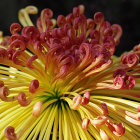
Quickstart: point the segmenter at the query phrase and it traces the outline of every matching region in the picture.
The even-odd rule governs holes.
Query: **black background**
[[[112,24],[116,23],[121,25],[123,29],[123,35],[120,43],[117,47],[115,55],[120,55],[122,52],[130,50],[134,47],[133,46],[140,43],[140,0],[0,0],[0,28],[4,33],[4,35],[10,35],[9,28],[10,24],[14,22],[18,22],[18,14],[17,14],[19,9],[23,8],[28,5],[34,5],[38,7],[39,9],[39,14],[42,9],[47,8],[48,8],[52,9],[54,13],[54,17],[56,17],[60,14],[66,15],[72,11],[72,8],[80,4],[84,4],[86,9],[85,13],[87,17],[93,17],[94,13],[98,11],[99,11],[103,12],[105,16],[105,20],[108,20]],[[37,18],[37,15],[33,17]]]

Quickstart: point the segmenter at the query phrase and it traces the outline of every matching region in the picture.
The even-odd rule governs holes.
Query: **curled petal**
[[[12,42],[15,40],[19,40],[24,41],[24,37],[18,34],[13,34],[10,39],[11,43]]]
[[[76,110],[78,109],[81,104],[82,100],[82,99],[81,95],[77,95],[73,98],[73,102],[70,106],[71,109]]]
[[[67,32],[72,26],[68,23],[66,23],[63,28],[65,32],[66,34]]]
[[[82,105],[87,105],[89,103],[90,97],[90,92],[89,91],[85,91],[84,96],[82,100]]]
[[[84,62],[90,59],[91,57],[91,50],[90,46],[86,43],[82,43],[80,46],[80,57],[83,62]]]
[[[124,64],[125,64],[132,68],[133,67],[135,67],[139,62],[139,58],[137,54],[135,53],[129,53],[131,54],[127,54],[123,55],[121,59],[123,65]]]
[[[53,14],[53,11],[51,9],[47,8],[43,10],[42,9],[41,16],[41,17],[45,19],[48,18],[52,18]]]
[[[99,41],[100,37],[100,33],[96,30],[95,29],[90,32],[90,37],[91,39],[95,39],[95,40]]]
[[[112,132],[117,136],[122,136],[125,132],[125,128],[123,124],[124,123],[120,123],[118,124],[114,123],[113,126],[115,130]]]
[[[68,37],[72,40],[74,40],[75,36],[75,30],[71,28],[71,30],[70,28],[67,32]]]
[[[6,101],[7,99],[8,94],[9,96],[9,91],[8,87],[4,86],[0,88],[0,96],[1,100]]]
[[[17,140],[17,136],[16,136],[14,127],[10,126],[8,126],[5,130],[5,135],[8,140]]]
[[[11,34],[15,34],[21,30],[21,28],[20,24],[16,23],[12,23],[14,24],[11,24],[10,29]]]
[[[108,109],[106,103],[102,103],[101,105],[105,116],[107,116],[109,114]]]
[[[87,18],[87,28],[89,29],[93,29],[95,25],[95,24],[94,20],[89,18],[88,20]]]
[[[93,46],[92,47],[93,56],[96,57],[100,56],[104,50],[104,48],[101,44],[100,46],[98,43]]]
[[[35,117],[39,117],[41,113],[42,109],[42,102],[40,101],[36,103],[35,104],[33,108],[32,115]]]
[[[65,76],[68,70],[68,65],[65,65],[61,66],[61,67],[58,74],[55,76],[51,82],[51,84],[55,82],[56,80]]]
[[[126,76],[126,71],[123,69],[118,69],[114,71],[113,75],[114,79],[116,77],[122,77]]]
[[[115,41],[116,46],[119,42],[120,40],[120,38],[122,35],[122,30],[121,26],[117,24],[113,24],[111,27],[112,31],[113,31],[113,35],[112,35]]]
[[[17,99],[18,99],[18,103],[22,106],[24,107],[25,106],[29,105],[31,103],[31,99],[29,98],[30,99],[26,99],[26,96],[24,92],[20,92]]]
[[[53,14],[53,11],[51,9],[45,8],[47,9],[42,10],[40,18],[40,24],[41,24],[39,28],[40,29],[43,31],[47,30],[46,29],[46,27],[52,26],[53,24],[51,20],[49,19],[52,18]],[[39,24],[38,23],[38,25],[39,25]]]
[[[46,32],[44,32],[40,34],[40,39],[42,43],[45,43],[47,41],[47,37]]]
[[[15,52],[16,51],[10,48],[8,49],[7,50],[7,54],[9,59],[12,60],[13,55]]]
[[[53,26],[53,22],[49,19],[47,17],[46,21],[46,25],[47,27],[52,26]]]
[[[125,76],[124,80],[125,84],[126,85],[124,85],[126,89],[132,89],[135,85],[136,84],[135,80],[133,76],[127,76],[129,75]]]
[[[105,131],[100,129],[100,135],[102,139],[103,140],[112,140],[107,134]]]
[[[52,31],[52,36],[53,38],[57,38],[58,36],[57,31],[59,30],[56,28],[55,27]]]
[[[121,77],[115,77],[113,81],[114,85],[115,85],[116,89],[120,89],[124,87],[124,79]]]
[[[66,22],[66,18],[62,15],[59,15],[57,18],[57,24],[59,27],[64,26]]]
[[[25,9],[28,14],[37,14],[38,13],[38,9],[34,6],[27,6]]]
[[[40,16],[37,20],[36,24],[38,29],[42,34],[43,31],[42,24],[41,23],[41,19]]]
[[[106,34],[107,36],[110,29],[110,23],[108,21],[104,21],[101,25],[99,29],[100,33],[106,36]],[[110,37],[110,32],[109,35]],[[112,35],[112,32],[111,33]]]
[[[112,36],[105,36],[103,39],[103,44],[108,43],[112,45],[115,45],[114,40]]]
[[[26,26],[28,27],[24,27],[22,30],[22,36],[28,40],[30,40],[34,42],[35,41],[40,38],[40,33],[38,29],[33,26]]]
[[[33,48],[34,46],[34,51],[37,53],[41,53],[43,51],[43,47],[39,41],[37,41],[35,42]]]
[[[98,116],[96,119],[92,120],[91,119],[91,124],[94,125],[99,126],[103,125],[107,122],[108,118],[104,116]]]
[[[80,9],[78,7],[74,7],[73,10],[73,15],[74,17],[78,17],[80,13]]]
[[[17,58],[20,56],[21,56],[23,51],[18,50],[15,52],[14,53],[12,56],[12,61],[17,65],[24,65],[24,62],[21,60]]]
[[[15,40],[10,44],[10,48],[14,50],[18,50],[17,49],[21,51],[23,51],[27,48],[26,47],[23,41],[19,40]]]
[[[112,32],[113,33],[111,28],[109,27],[105,29],[103,33],[105,37],[106,36],[112,36]]]
[[[68,69],[69,69],[74,66],[74,57],[73,56],[69,56],[63,55],[65,56],[61,55],[63,56],[60,55],[60,59],[58,56],[58,65],[59,63],[60,67],[66,65],[67,65]]]
[[[28,58],[26,65],[27,63],[27,67],[32,68],[33,68],[33,64],[32,66],[33,61],[34,61],[39,57],[36,55],[31,56],[29,59]]]
[[[34,93],[36,92],[39,87],[39,81],[37,80],[32,80],[32,82],[30,84],[29,88],[29,92]]]
[[[121,136],[124,135],[125,131],[125,127],[124,127],[123,123],[119,123],[119,124],[111,122],[113,121],[108,120],[107,123],[107,125],[110,130],[113,134],[117,136]]]
[[[53,57],[57,55],[57,51],[58,53],[60,49],[61,52],[62,46],[56,43],[52,45],[51,48],[52,49],[48,49],[50,50],[46,53],[46,58],[45,69],[49,68],[48,67],[48,66],[52,60],[52,58],[55,58]]]
[[[74,16],[71,12],[70,14],[68,14],[66,18],[67,22],[68,23],[72,23],[74,18]]]
[[[113,55],[115,51],[115,45],[114,45],[111,43],[112,44],[108,43],[104,43],[103,46],[109,51],[111,55]]]
[[[99,12],[96,12],[94,15],[94,21],[96,24],[100,24],[104,21],[104,17],[103,13]]]
[[[74,19],[73,24],[74,28],[77,30],[81,23],[80,20],[80,18],[78,17]]]
[[[83,130],[87,130],[88,128],[88,124],[89,126],[90,120],[86,118],[84,120],[83,118],[82,124],[82,128]]]

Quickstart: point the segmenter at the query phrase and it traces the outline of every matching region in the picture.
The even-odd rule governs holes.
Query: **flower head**
[[[55,21],[53,18],[53,11],[47,8],[42,11],[38,19],[35,26],[28,15],[38,13],[37,7],[29,6],[19,11],[19,19],[23,27],[18,23],[13,23],[10,28],[11,37],[3,37],[0,31],[0,100],[0,139],[6,138],[10,140],[25,139],[43,139],[47,140],[52,139],[54,140],[59,139],[69,140],[76,139],[86,140],[99,139],[107,140],[120,139],[129,139],[138,140],[140,132],[139,125],[140,127],[140,92],[139,94],[140,86],[140,66],[139,62],[140,58],[140,46],[138,45],[130,52],[124,54],[120,57],[113,56],[115,49],[119,42],[122,34],[122,30],[120,26],[116,24],[111,25],[104,17],[103,13],[99,12],[95,13],[93,18],[86,18],[84,14],[84,5],[73,8],[73,12],[66,16],[60,14]]]

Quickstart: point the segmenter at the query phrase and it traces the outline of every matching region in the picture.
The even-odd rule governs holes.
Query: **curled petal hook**
[[[31,102],[31,98],[26,99],[26,96],[24,92],[20,92],[17,99],[18,99],[19,104],[22,106],[26,106],[30,104]]]
[[[14,127],[10,126],[8,126],[5,130],[5,135],[8,140],[17,140],[17,136],[16,136]]]

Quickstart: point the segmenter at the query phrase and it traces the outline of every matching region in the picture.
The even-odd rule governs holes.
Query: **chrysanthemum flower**
[[[13,23],[10,28],[12,36],[4,38],[0,35],[1,42],[0,49],[0,122],[0,140],[6,139],[11,140],[39,139],[50,140],[91,140],[95,139],[100,140],[138,140],[140,136],[140,66],[139,62],[140,56],[140,46],[138,45],[130,52],[124,54],[120,57],[113,56],[116,46],[119,42],[122,34],[122,30],[120,26],[116,24],[112,25],[104,19],[104,15],[100,12],[95,13],[93,18],[86,18],[84,14],[84,5],[73,8],[73,12],[66,16],[59,15],[56,21],[53,17],[53,12],[49,9],[44,9],[39,17],[35,26],[30,19],[29,14],[37,14],[37,7],[29,6],[19,11],[19,19],[24,28],[17,23]]]

